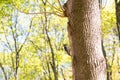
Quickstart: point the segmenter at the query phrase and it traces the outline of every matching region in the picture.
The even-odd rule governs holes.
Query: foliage
[[[61,7],[65,2],[65,0],[60,1],[61,5],[59,4],[59,0],[47,0],[47,3],[46,0],[1,0],[0,3],[0,55],[0,62],[4,68],[7,75],[7,78],[9,78],[9,80],[15,80],[16,65],[17,59],[16,60],[17,52],[15,51],[19,51],[19,60],[18,73],[17,75],[19,80],[50,80],[50,76],[52,80],[54,80],[54,72],[52,66],[52,55],[51,48],[49,42],[51,43],[54,54],[55,63],[56,63],[55,67],[58,73],[58,78],[59,80],[63,80],[64,78],[67,80],[71,80],[72,78],[71,61],[71,57],[67,55],[63,48],[63,44],[69,44],[68,36],[67,31],[67,19],[63,17],[63,8]],[[106,8],[101,11],[102,23],[102,31],[103,31],[102,35],[107,56],[107,61],[112,67],[107,71],[111,71],[113,72],[112,76],[114,80],[118,80],[120,79],[120,75],[118,71],[120,71],[119,64],[119,60],[120,56],[118,55],[119,51],[118,52],[119,48],[116,33],[117,35],[116,22],[115,11],[113,8],[115,6],[111,5],[112,8],[107,8]],[[1,74],[0,76],[4,77],[4,72],[2,76]],[[0,69],[0,73],[2,71],[4,70]],[[48,36],[50,38],[50,42],[48,38]],[[115,63],[112,63],[112,59],[113,61]],[[45,16],[46,13],[46,18]]]
[[[105,8],[101,11],[102,15],[101,14],[102,20],[102,37],[103,39],[106,52],[107,57],[106,55],[106,57],[108,66],[109,66],[108,68],[108,72],[111,73],[112,80],[118,80],[120,79],[119,74],[120,76],[119,71],[119,67],[118,69],[119,65],[119,56],[120,58],[119,53],[119,43],[120,45],[118,38],[118,34],[116,22],[116,18],[115,7],[112,3],[112,5],[107,6],[109,7],[105,6],[107,7]]]

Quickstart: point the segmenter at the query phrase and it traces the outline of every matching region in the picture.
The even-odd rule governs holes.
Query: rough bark
[[[100,16],[99,5],[98,0],[68,0],[66,4],[64,6],[65,12],[65,16],[67,16],[69,21],[68,24],[68,33],[70,41],[72,57],[72,61],[73,75],[73,80],[106,80],[106,63],[102,52],[101,41],[101,34],[100,23],[101,25]]]

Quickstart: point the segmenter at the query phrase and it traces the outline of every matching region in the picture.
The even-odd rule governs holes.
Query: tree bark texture
[[[100,16],[99,5],[98,0],[68,0],[67,3],[65,3],[63,7],[64,7],[65,11],[64,12],[66,17],[68,17],[68,34],[70,41],[71,50],[72,56],[72,60],[73,76],[73,80],[106,80],[106,62],[102,52],[101,41],[101,34],[100,23],[101,25]]]

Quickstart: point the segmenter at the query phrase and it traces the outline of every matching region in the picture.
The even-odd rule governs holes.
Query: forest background
[[[0,80],[54,80],[55,76],[60,80],[72,80],[71,56],[67,55],[64,49],[64,44],[67,44],[69,47],[69,42],[67,30],[67,19],[64,15],[64,8],[62,7],[66,0],[1,0],[0,3]],[[116,23],[117,23],[116,13],[115,2],[114,0],[103,0],[102,2],[100,1],[101,14],[102,24],[101,26],[102,30],[102,39],[106,58],[108,67],[107,69],[108,77],[112,80],[120,80],[120,44],[118,30]]]

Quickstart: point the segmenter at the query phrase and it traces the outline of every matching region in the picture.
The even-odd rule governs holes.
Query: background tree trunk
[[[115,4],[116,12],[116,21],[118,33],[119,41],[120,43],[120,1],[116,0],[115,0]]]
[[[101,41],[101,34],[100,23],[101,25],[100,16],[99,5],[98,0],[68,0],[66,4],[64,6],[66,14],[65,12],[65,14],[68,18],[69,22],[68,23],[68,31],[71,47],[72,58],[73,76],[73,80],[106,80],[106,63],[102,52]]]

